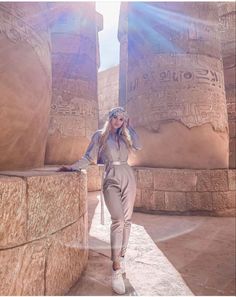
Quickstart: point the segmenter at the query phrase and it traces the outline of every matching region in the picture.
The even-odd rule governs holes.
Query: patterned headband
[[[116,107],[112,109],[111,109],[108,114],[109,120],[113,117],[116,116],[121,115],[119,116],[123,116],[126,121],[128,118],[128,114],[123,107]]]

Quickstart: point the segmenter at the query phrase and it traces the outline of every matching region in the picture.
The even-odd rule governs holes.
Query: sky
[[[100,65],[99,72],[119,64],[119,46],[120,46],[117,35],[118,33],[119,10],[120,6],[120,2],[104,2],[98,1],[100,2],[96,2],[96,11],[103,15],[103,30],[99,32],[100,59]]]

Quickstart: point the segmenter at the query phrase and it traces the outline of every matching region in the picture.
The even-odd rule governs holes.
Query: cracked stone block
[[[84,269],[87,263],[86,255],[87,251],[84,236],[88,231],[84,223],[84,217],[82,216],[79,221],[63,230],[56,233],[52,238],[50,246],[48,250],[47,258],[47,262],[45,276],[45,295],[65,295],[72,286],[76,283]],[[81,227],[86,232],[81,233]]]
[[[26,183],[23,179],[15,177],[0,176],[0,248],[8,247],[21,244],[26,241],[27,226],[27,216]]]
[[[1,278],[0,287],[0,295],[6,295],[10,296],[19,295],[27,296],[32,295],[32,296],[41,295],[45,295],[45,263],[47,244],[47,240],[41,240],[35,242],[26,244],[22,246],[12,248],[4,250],[0,250],[0,280]]]

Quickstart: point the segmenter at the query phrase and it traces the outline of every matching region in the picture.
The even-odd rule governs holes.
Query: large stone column
[[[45,153],[51,96],[51,74],[50,35],[48,32],[46,14],[47,7],[46,3],[12,3],[0,3],[0,42],[1,46],[0,55],[0,130],[0,170],[26,169],[34,167],[43,166]]]
[[[45,163],[52,164],[71,163],[80,158],[84,152],[87,146],[92,134],[98,127],[97,79],[97,48],[96,44],[97,38],[97,30],[95,4],[91,2],[77,3],[52,3],[50,6],[50,12],[52,20],[51,28],[52,46],[52,75],[53,83],[51,112]]]
[[[131,121],[140,134],[144,148],[136,156],[131,158],[130,163],[136,165],[155,167],[182,168],[228,168],[228,124],[222,63],[218,30],[218,21],[217,4],[203,2],[199,3],[195,2],[189,3],[174,2],[138,3],[133,2],[128,5],[128,55],[127,96],[127,109],[131,116]]]
[[[236,40],[236,27],[235,29],[236,21],[236,7],[234,2],[227,2],[225,3],[219,3],[220,28],[221,36],[222,54],[223,58],[224,72],[225,85],[227,105],[228,112],[229,128],[229,168],[236,168],[236,82],[236,46],[235,48]]]

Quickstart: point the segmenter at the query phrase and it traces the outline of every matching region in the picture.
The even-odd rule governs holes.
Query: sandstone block
[[[230,191],[235,191],[236,189],[236,170],[228,170],[228,174],[229,188]]]
[[[236,203],[236,191],[230,191],[226,192],[214,192],[212,193],[213,201],[213,209],[216,210],[234,209],[235,209]]]
[[[184,170],[166,169],[164,170],[160,169],[154,171],[154,189],[156,190],[171,191],[181,192],[179,191],[192,191],[196,190],[197,177],[195,172],[190,170]]]
[[[155,205],[155,201],[153,201],[153,189],[148,189],[144,188],[142,189],[141,190],[141,197],[142,207],[144,207],[144,206],[148,209],[153,209],[155,208],[154,203]]]
[[[186,199],[186,193],[180,192],[165,192],[165,210],[170,211],[185,211],[187,210]]]
[[[227,170],[203,170],[197,172],[197,191],[203,192],[206,191],[206,192],[211,191],[228,191],[228,177]]]
[[[84,238],[82,238],[85,233],[83,234],[80,233],[80,228],[85,228],[83,216],[79,220],[79,221],[63,230],[59,232],[53,236],[50,246],[48,250],[47,259],[46,274],[45,295],[65,295],[78,279],[80,276],[87,262],[85,255],[86,251],[83,244]]]
[[[137,183],[140,188],[148,188],[153,189],[154,185],[154,183],[153,170],[152,170],[145,168],[146,169],[142,168],[141,170],[141,168],[136,172],[138,172],[137,177]]]
[[[1,278],[0,287],[0,295],[11,295],[9,296],[20,295],[26,296],[33,295],[31,296],[44,295],[45,293],[44,281],[45,271],[45,260],[46,256],[47,240],[42,240],[31,243],[21,246],[4,250],[0,250],[0,280]]]
[[[211,192],[201,192],[203,193],[195,192],[189,192],[187,193],[186,194],[186,198],[187,210],[200,211],[204,210],[211,211],[213,210],[212,194]]]
[[[26,241],[27,225],[27,210],[26,183],[23,179],[15,177],[0,176],[0,249],[4,247],[8,247],[21,244]]]
[[[27,178],[28,194],[28,222],[27,239],[30,240],[51,234],[78,220],[80,213],[80,201],[87,198],[80,195],[80,174],[74,173],[59,173],[51,176],[33,176]]]
[[[144,206],[142,204],[142,195],[141,197],[142,193],[140,188],[137,188],[136,193],[136,195],[134,207],[138,207],[137,208]]]
[[[165,210],[165,192],[163,191],[154,191],[152,196],[154,201],[154,202],[153,206],[156,207],[152,209],[161,210]]]

